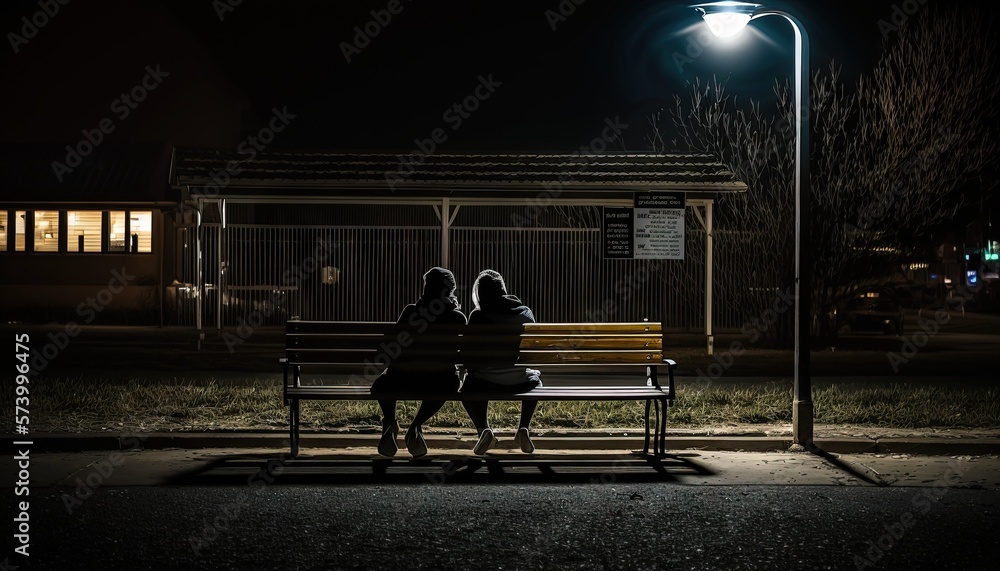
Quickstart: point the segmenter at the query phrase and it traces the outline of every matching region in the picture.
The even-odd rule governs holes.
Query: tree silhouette
[[[996,97],[999,93],[993,44],[978,10],[949,12],[929,5],[885,41],[883,55],[873,70],[846,90],[835,63],[815,72],[811,79],[811,165],[814,332],[824,336],[834,334],[832,311],[859,287],[888,281],[911,262],[924,259],[944,228],[951,227],[971,210],[965,195],[976,189],[992,189],[996,182],[983,180],[1000,152],[996,138]],[[791,84],[776,84],[777,107],[773,113],[764,113],[759,102],[741,103],[726,91],[725,81],[690,82],[685,98],[677,95],[666,125],[662,114],[650,118],[651,133],[647,141],[654,151],[706,152],[717,156],[750,187],[747,193],[719,198],[716,236],[729,284],[720,283],[719,295],[725,295],[751,320],[767,311],[781,291],[790,291],[793,283],[794,229],[794,112]],[[771,341],[789,340],[792,324],[790,311],[765,333]],[[669,129],[676,134],[667,145],[663,133]]]

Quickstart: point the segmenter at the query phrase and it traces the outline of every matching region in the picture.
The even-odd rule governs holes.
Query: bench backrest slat
[[[522,335],[520,346],[521,350],[538,349],[561,349],[565,350],[580,349],[598,350],[631,349],[638,347],[646,349],[662,349],[662,337],[634,336],[627,337],[617,336],[606,336],[602,337],[594,336],[567,337],[563,336],[534,336]],[[477,339],[470,342],[464,342],[466,346],[476,347],[479,343]]]
[[[390,339],[390,336],[379,334],[337,335],[307,334],[288,334],[286,338],[286,346],[289,351],[294,350],[312,349],[323,350],[351,349],[362,350],[376,350],[380,343]]]
[[[605,364],[610,363],[627,364],[659,364],[663,353],[646,351],[522,351],[517,364],[526,365],[536,365],[540,366],[554,364]],[[462,357],[466,359],[467,355],[463,352]]]
[[[364,365],[391,362],[392,358],[387,358],[386,353],[373,350],[291,350],[287,352],[288,362],[303,364],[350,365]],[[421,351],[420,361],[427,362],[444,362],[461,363],[458,352],[454,350],[442,350],[438,351]]]
[[[636,336],[625,337],[616,335],[600,336],[535,336],[522,334],[519,346],[521,350],[559,350],[587,349],[596,350],[633,349],[638,348],[651,349],[662,349],[662,337]],[[351,335],[289,334],[286,339],[286,344],[289,349],[376,349],[380,344],[391,342],[396,336],[372,334]],[[421,343],[439,345],[459,343],[463,349],[489,348],[508,340],[504,336],[488,335],[438,336],[425,336]]]
[[[286,334],[295,333],[318,333],[325,334],[341,332],[345,334],[382,334],[391,326],[396,324],[391,322],[354,322],[332,321],[310,321],[288,320],[286,324]]]
[[[542,323],[511,326],[437,326],[420,332],[414,327],[387,322],[328,322],[288,321],[286,332],[286,356],[290,363],[344,365],[392,361],[402,349],[408,362],[487,362],[514,349],[520,351],[517,364],[527,366],[582,364],[658,364],[662,358],[662,324],[646,322],[626,323]],[[513,337],[520,338],[516,345],[510,345]]]
[[[607,333],[635,334],[662,333],[662,324],[658,322],[625,322],[623,323],[536,323],[524,325],[524,332],[530,334],[574,334]]]
[[[574,335],[607,334],[637,335],[662,333],[662,324],[658,322],[630,322],[628,323],[531,323],[520,326],[526,334],[543,335]],[[286,333],[341,334],[381,334],[413,329],[412,326],[390,322],[307,321],[289,320],[286,324]],[[466,331],[474,331],[481,327],[484,332],[499,326],[483,325],[478,326],[458,325],[437,325],[434,330],[459,333]]]

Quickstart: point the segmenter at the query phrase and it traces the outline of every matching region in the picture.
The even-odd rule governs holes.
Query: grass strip
[[[121,379],[81,378],[52,378],[31,385],[31,419],[33,431],[67,431],[136,430],[279,429],[287,426],[287,408],[282,404],[281,387],[270,381],[255,380],[248,383],[217,382],[213,379],[166,382],[137,378]],[[865,382],[815,383],[813,393],[816,423],[906,428],[1000,428],[1000,390],[990,387],[956,387]],[[759,382],[694,389],[678,385],[678,397],[669,415],[670,426],[698,427],[731,424],[767,424],[791,422],[792,389],[789,382]],[[541,402],[532,425],[538,428],[642,428],[644,402]],[[371,429],[380,425],[378,404],[372,401],[305,401],[302,406],[302,427],[318,429],[337,428]],[[472,425],[460,403],[449,401],[428,426],[470,429]],[[520,408],[519,402],[493,402],[489,410],[491,424],[500,429],[515,428]],[[414,416],[418,401],[400,401],[397,409],[402,424]],[[12,382],[0,390],[11,415],[14,396]]]

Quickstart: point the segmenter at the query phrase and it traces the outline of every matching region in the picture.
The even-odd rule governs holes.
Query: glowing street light
[[[701,13],[703,18],[711,31],[714,35],[721,38],[735,36],[747,25],[760,5],[741,2],[726,1],[692,6]]]
[[[791,24],[795,33],[795,128],[796,141],[795,164],[796,235],[795,252],[795,316],[793,434],[795,442],[804,445],[810,444],[813,438],[813,406],[811,397],[810,344],[811,320],[811,267],[809,167],[809,57],[808,36],[801,22],[786,12],[764,8],[759,4],[730,1],[722,1],[690,6],[699,11],[712,33],[718,37],[730,37],[739,33],[751,20],[770,15],[781,16]]]

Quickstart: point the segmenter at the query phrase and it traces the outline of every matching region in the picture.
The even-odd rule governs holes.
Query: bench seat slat
[[[573,350],[521,350],[516,364],[528,366],[533,365],[600,363],[605,364],[659,364],[662,360],[662,353],[658,351],[636,350],[622,350],[609,351]],[[286,356],[290,364],[358,364],[373,363],[379,355],[385,360],[385,354],[375,349],[341,349],[337,348],[297,349],[288,348]],[[407,362],[445,362],[459,363],[488,361],[496,355],[496,351],[484,351],[466,350],[459,352],[452,348],[422,349],[418,352],[407,354]]]
[[[573,400],[643,400],[663,398],[670,396],[668,390],[652,387],[572,388],[542,387],[526,393],[499,393],[487,392],[465,393],[447,393],[443,394],[422,392],[408,393],[401,391],[391,393],[391,398],[398,400]],[[288,395],[293,397],[326,400],[335,400],[370,399],[374,397],[367,386],[316,387],[288,387]]]
[[[615,370],[629,368],[633,370],[639,365],[663,365],[663,363],[631,362],[610,363],[606,362],[566,362],[554,363],[532,362],[520,362],[514,366],[534,368],[543,367],[547,369],[557,370],[561,373],[571,373],[575,372],[593,374],[598,374],[604,368]],[[309,361],[287,360],[288,365],[293,366],[304,365],[322,367],[327,367],[333,370],[349,372],[353,369],[366,368],[372,365],[373,361],[369,359],[368,362],[362,361],[325,361],[321,360]],[[381,371],[383,367],[377,364],[376,368]]]

